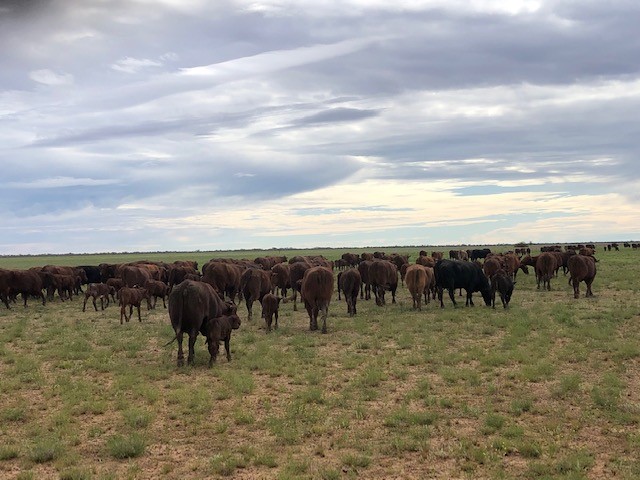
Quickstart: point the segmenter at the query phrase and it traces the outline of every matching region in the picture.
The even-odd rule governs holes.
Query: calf
[[[266,331],[269,332],[271,331],[271,327],[274,317],[275,319],[275,323],[274,328],[277,329],[278,327],[278,312],[279,304],[282,298],[270,293],[263,296],[262,303],[262,315],[265,319],[266,327]]]
[[[514,283],[510,276],[504,270],[500,269],[495,272],[491,278],[491,290],[492,306],[495,310],[495,304],[496,292],[499,293],[503,306],[506,310],[510,301],[514,287]]]
[[[229,315],[224,315],[212,318],[204,327],[204,334],[206,337],[206,342],[210,354],[209,367],[211,367],[216,360],[219,349],[220,342],[224,342],[227,360],[231,362],[230,349],[230,339],[232,331],[240,327],[241,321],[235,312]]]
[[[112,297],[115,293],[115,290],[111,287],[103,283],[90,283],[87,288],[85,292],[85,297],[82,311],[85,312],[87,300],[91,297],[95,311],[97,311],[96,299],[100,297],[101,305],[101,310],[104,310],[109,304],[109,296],[111,293]],[[104,301],[106,298],[106,306],[105,308]]]
[[[121,307],[120,316],[120,323],[123,324],[123,317],[128,322],[132,315],[134,305],[137,309],[138,318],[141,323],[140,305],[142,301],[146,299],[148,302],[149,294],[145,288],[137,287],[124,287],[119,290],[118,295]],[[129,314],[127,317],[126,310],[127,305],[129,308]]]
[[[369,278],[375,297],[377,306],[381,306],[385,305],[385,293],[387,286],[392,295],[392,303],[396,303],[395,295],[397,290],[398,276],[396,265],[389,261],[385,260],[376,260],[371,265],[369,271]]]
[[[535,267],[537,282],[537,288],[540,288],[541,281],[543,285],[543,289],[551,290],[550,281],[556,271],[557,265],[557,259],[553,252],[544,252],[540,254],[535,262]]]
[[[243,272],[240,279],[240,286],[241,292],[244,297],[246,303],[248,314],[248,320],[252,320],[252,306],[255,300],[261,302],[264,296],[271,291],[271,276],[270,271],[268,271],[256,268],[249,268]]]
[[[426,295],[427,289],[427,274],[424,266],[417,264],[412,264],[407,269],[405,279],[406,279],[406,283],[413,300],[413,309],[421,310],[422,296],[425,295],[425,299],[429,297]]]
[[[166,308],[166,298],[169,292],[169,286],[165,283],[159,280],[148,280],[145,287],[149,295],[147,300],[148,304],[148,309],[155,309],[156,304],[158,298],[162,298],[164,308]]]

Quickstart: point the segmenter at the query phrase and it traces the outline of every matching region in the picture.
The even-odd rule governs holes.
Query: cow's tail
[[[176,334],[171,341],[170,341],[163,346],[166,347],[170,345],[175,341],[177,340],[177,334]]]

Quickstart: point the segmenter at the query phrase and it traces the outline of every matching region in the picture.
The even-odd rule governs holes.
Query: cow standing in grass
[[[413,300],[413,309],[421,310],[422,296],[425,295],[425,299],[427,299],[427,274],[424,266],[417,264],[408,266],[405,277],[406,284]]]
[[[174,287],[169,296],[169,303],[168,307],[170,320],[176,336],[167,345],[177,340],[178,344],[177,366],[184,366],[183,341],[183,334],[187,334],[189,338],[187,364],[194,364],[194,347],[197,336],[200,332],[206,337],[211,357],[209,364],[210,367],[215,361],[221,339],[225,341],[225,348],[228,344],[228,325],[233,329],[240,327],[240,320],[236,312],[235,304],[222,301],[212,286],[204,282],[185,280]]]
[[[332,271],[325,267],[318,266],[310,268],[304,272],[304,276],[301,282],[301,297],[304,302],[310,321],[310,330],[318,330],[318,315],[320,314],[323,322],[322,329],[322,333],[327,333],[327,328],[326,324],[328,313],[328,309],[333,292],[334,286],[334,279]]]
[[[584,281],[586,285],[586,297],[591,297],[593,294],[591,288],[592,283],[596,275],[596,266],[594,257],[580,254],[572,255],[568,260],[568,267],[570,275],[569,283],[573,286],[574,292],[574,298],[579,298],[579,283]]]
[[[444,308],[443,297],[443,290],[447,289],[451,300],[455,308],[457,305],[454,294],[454,290],[458,288],[466,290],[466,306],[473,306],[472,293],[478,291],[480,292],[487,306],[491,306],[491,290],[489,282],[480,266],[474,262],[468,262],[456,260],[448,260],[444,259],[437,262],[434,268],[435,280],[441,307]]]
[[[132,288],[130,287],[124,287],[119,290],[118,295],[121,307],[120,316],[120,323],[123,324],[123,317],[128,322],[132,315],[134,306],[136,307],[139,321],[141,323],[141,314],[140,310],[142,301],[147,300],[148,302],[149,296],[147,291],[145,288],[137,287]],[[129,307],[129,312],[128,317],[126,311],[126,307]]]
[[[355,268],[351,268],[338,274],[338,288],[339,300],[341,290],[344,294],[347,305],[347,312],[350,317],[354,316],[356,313],[356,305],[358,296],[362,283],[360,272]]]

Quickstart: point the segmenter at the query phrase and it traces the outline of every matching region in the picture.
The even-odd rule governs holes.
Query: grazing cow
[[[359,263],[361,258],[357,255],[359,254],[349,253],[345,253],[341,255],[341,259],[345,261],[347,266],[352,267],[356,267]]]
[[[292,293],[291,297],[288,297],[288,300],[293,300],[293,310],[297,312],[297,295],[301,288],[301,284],[300,282],[303,278],[306,271],[307,270],[312,267],[311,264],[305,261],[298,261],[290,264],[289,270],[290,278],[290,284],[292,289]]]
[[[77,283],[77,277],[71,275],[61,274],[50,274],[51,282],[51,287],[57,291],[60,298],[63,302],[67,299],[72,300],[73,296],[74,289]]]
[[[249,268],[243,272],[240,279],[240,288],[246,303],[248,314],[248,320],[252,320],[252,306],[254,301],[261,301],[266,294],[271,292],[271,283],[270,272],[261,269],[253,268]]]
[[[347,305],[347,312],[350,317],[354,316],[356,313],[356,306],[358,295],[360,291],[362,283],[361,275],[358,269],[354,268],[351,268],[338,274],[338,292],[343,291]]]
[[[571,256],[568,260],[568,265],[570,276],[569,283],[573,286],[574,292],[574,298],[579,298],[579,282],[584,281],[586,285],[586,297],[594,296],[593,295],[591,288],[592,283],[596,275],[596,267],[594,257],[578,254]]]
[[[396,265],[386,260],[377,260],[371,263],[369,271],[369,280],[374,293],[377,305],[381,306],[385,305],[385,292],[387,287],[392,294],[392,303],[396,303],[395,296],[397,288],[398,278],[397,268]]]
[[[243,267],[237,264],[213,260],[203,265],[203,270],[202,281],[211,285],[223,298],[226,295],[233,303],[240,290],[240,279],[243,272]]]
[[[291,287],[290,278],[290,264],[286,263],[278,263],[272,267],[271,272],[271,281],[273,288],[272,294],[273,292],[275,294],[277,289],[280,289],[280,294],[282,297],[286,297],[287,291]]]
[[[541,281],[543,285],[543,289],[551,290],[550,281],[556,271],[557,263],[557,259],[553,252],[543,252],[536,258],[535,267],[537,282],[537,288],[540,288]]]
[[[475,249],[469,250],[467,251],[469,259],[472,261],[481,259],[485,259],[491,252],[492,251],[488,248],[485,248],[481,249]]]
[[[119,289],[118,296],[121,308],[120,313],[120,323],[123,324],[123,317],[128,322],[132,315],[134,306],[136,307],[139,321],[141,323],[141,318],[140,307],[143,300],[149,301],[149,295],[146,289],[141,287],[126,287],[126,286]],[[127,305],[129,308],[129,313],[127,317],[126,309]]]
[[[441,308],[444,308],[443,297],[443,290],[447,289],[451,300],[455,308],[457,304],[454,297],[454,291],[456,288],[465,289],[467,294],[465,305],[469,305],[473,306],[472,293],[478,291],[480,292],[487,306],[491,306],[491,292],[489,283],[480,266],[473,262],[468,262],[456,260],[447,260],[443,259],[436,263],[434,270],[436,285]]]
[[[310,321],[310,330],[318,330],[318,315],[320,312],[323,323],[322,328],[322,333],[327,333],[326,320],[327,322],[328,309],[333,292],[334,286],[334,280],[333,273],[326,267],[319,266],[307,269],[301,282],[301,297],[304,302]]]
[[[370,268],[373,261],[371,260],[363,260],[358,266],[358,270],[361,276],[360,298],[366,300],[371,300],[371,285],[369,275]]]
[[[170,293],[174,286],[180,283],[185,279],[187,275],[193,274],[197,274],[197,270],[196,270],[189,266],[181,266],[177,265],[172,267],[169,271],[168,276],[168,288]]]
[[[510,301],[514,287],[514,282],[509,275],[504,270],[500,269],[495,272],[491,278],[491,292],[492,306],[495,310],[495,304],[496,292],[499,293],[503,306],[506,310]]]
[[[528,275],[529,273],[528,267],[526,265],[522,264],[520,258],[516,254],[508,253],[504,255],[505,272],[512,278],[514,284],[516,281],[517,271],[521,270]]]
[[[24,302],[24,307],[27,307],[27,300],[29,296],[41,297],[43,306],[46,304],[46,299],[43,291],[43,283],[42,278],[39,273],[29,270],[12,270],[10,278],[10,291],[12,295],[21,294]]]
[[[484,273],[487,278],[491,278],[496,272],[502,268],[501,262],[498,257],[491,257],[486,259],[482,267]]]
[[[85,292],[85,297],[82,311],[85,312],[87,300],[91,297],[95,311],[97,311],[97,306],[96,301],[98,297],[101,303],[101,310],[104,310],[109,304],[109,295],[115,295],[115,290],[111,287],[106,284],[102,283],[89,283],[87,288]],[[104,301],[106,298],[106,307]]]
[[[123,285],[130,288],[137,287],[141,287],[145,285],[148,281],[154,279],[150,271],[146,268],[139,266],[135,266],[127,265],[122,267],[120,274],[123,281]]]
[[[167,284],[159,280],[148,280],[144,287],[148,292],[149,295],[147,300],[148,304],[148,309],[155,309],[158,297],[163,300],[163,307],[166,308],[166,299],[169,293],[169,288]]]
[[[96,266],[79,266],[75,268],[85,271],[86,281],[87,282],[83,281],[83,284],[97,283],[101,283],[101,277],[100,268]]]
[[[194,364],[194,346],[198,333],[202,333],[206,337],[211,357],[209,364],[210,367],[215,360],[219,347],[220,340],[225,340],[225,347],[228,347],[228,339],[224,335],[227,331],[227,323],[233,328],[239,328],[240,320],[236,313],[236,305],[222,301],[212,286],[206,283],[190,280],[186,280],[175,286],[169,296],[169,303],[168,310],[172,326],[175,332],[175,336],[167,345],[177,340],[178,344],[177,366],[184,366],[184,357],[182,343],[184,334],[189,335],[187,364]],[[227,349],[227,357],[229,360],[229,350]]]
[[[428,267],[432,267],[432,269],[435,265],[435,260],[430,256],[426,256],[420,255],[416,260],[416,264],[419,264]]]
[[[406,279],[406,283],[413,300],[413,309],[421,310],[422,296],[425,295],[425,299],[428,299],[427,290],[427,278],[426,267],[418,264],[414,264],[407,267]]]
[[[278,327],[278,314],[279,304],[282,298],[275,295],[271,293],[267,293],[263,298],[261,302],[262,306],[262,315],[265,319],[267,333],[271,331],[271,326],[275,317],[275,323],[274,328],[277,329]]]

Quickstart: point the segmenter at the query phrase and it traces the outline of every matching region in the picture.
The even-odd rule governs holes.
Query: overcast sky
[[[82,0],[0,0],[0,199],[4,208],[0,228],[0,254],[263,248],[278,247],[483,244],[519,242],[636,240],[640,238],[640,34],[640,3],[636,0],[591,1],[479,0]]]

